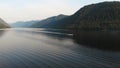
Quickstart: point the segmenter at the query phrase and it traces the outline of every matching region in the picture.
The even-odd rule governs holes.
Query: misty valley
[[[38,12],[34,10],[39,8],[35,7],[36,6],[43,6],[43,4],[39,4],[31,0],[29,3],[26,1],[23,3],[24,9],[35,9],[24,14],[24,10],[19,14],[17,16],[15,11],[15,15],[11,16],[12,11],[11,10],[8,14],[10,15],[7,17],[0,18],[0,68],[120,68],[120,2],[118,1],[108,1],[96,3],[89,4],[84,6],[79,10],[73,14],[69,15],[60,14],[55,16],[53,13],[58,13],[58,11],[55,7],[59,4],[56,0],[55,2],[56,4],[52,3],[51,6],[55,5],[53,11],[51,7],[51,9],[47,10],[47,14],[42,14],[45,12],[44,8],[40,9],[41,13],[39,15]],[[49,15],[53,14],[54,16],[42,19],[38,19],[34,20],[36,18],[40,18],[37,16],[41,15],[46,16]],[[3,19],[7,20],[9,18],[11,19],[20,20],[15,22],[9,23],[3,20]],[[17,11],[21,9],[23,9],[23,7],[21,8],[20,9],[21,5],[17,4],[15,4],[17,8],[16,7]],[[60,3],[67,2],[61,0]],[[26,14],[28,14],[29,15],[24,18]],[[31,4],[35,3],[34,5],[30,6]],[[65,6],[61,8],[66,8]],[[61,10],[64,12],[67,12],[65,11]],[[72,5],[71,8],[73,8]],[[8,10],[12,8],[7,9]],[[53,1],[55,0],[50,0]],[[45,6],[48,7],[50,6]],[[31,15],[33,16],[28,16]]]

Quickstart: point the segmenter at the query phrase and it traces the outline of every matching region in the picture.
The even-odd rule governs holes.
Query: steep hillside
[[[88,5],[82,8],[77,12],[71,17],[75,17],[74,21],[72,25],[74,26],[70,28],[75,30],[72,32],[74,35],[74,39],[75,39],[77,43],[84,45],[88,45],[87,46],[100,48],[106,50],[104,49],[113,50],[120,50],[120,41],[119,43],[120,39],[120,2],[104,2],[100,3]]]
[[[9,28],[10,27],[5,21],[0,18],[0,28]]]
[[[76,19],[74,21],[75,24],[73,25],[76,27],[73,27],[78,29],[85,30],[120,30],[120,2],[103,2],[101,3],[88,5],[82,8],[71,17],[75,17]]]

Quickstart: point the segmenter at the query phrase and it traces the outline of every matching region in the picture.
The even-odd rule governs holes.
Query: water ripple
[[[8,31],[4,33],[5,34],[0,36],[2,36],[0,39],[0,68],[119,68],[120,66],[120,52],[115,52],[117,53],[111,52],[107,52],[99,50],[93,49],[88,48],[80,46],[80,44],[78,47],[78,44],[74,43],[72,39],[68,37],[66,38],[62,38],[61,40],[61,36],[59,37],[50,36],[45,34],[46,35],[40,33],[36,33],[37,32],[42,32],[39,30],[40,31],[35,31],[35,33],[34,34],[34,28],[32,31],[28,29],[29,32],[25,32],[25,31],[22,32],[10,30],[11,31],[7,30]],[[61,35],[63,36],[63,34]]]

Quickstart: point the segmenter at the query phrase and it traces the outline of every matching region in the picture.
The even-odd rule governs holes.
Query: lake
[[[106,51],[93,48],[86,47],[82,45],[78,44],[71,38],[72,34],[63,33],[55,32],[48,31],[44,29],[24,29],[26,28],[22,29],[18,28],[20,29],[1,29],[0,32],[0,68],[119,68],[120,66],[120,52],[118,51],[119,52]]]

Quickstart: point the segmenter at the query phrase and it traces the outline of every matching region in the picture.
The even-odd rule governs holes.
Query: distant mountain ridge
[[[36,20],[34,21],[19,21],[12,24],[10,25],[13,27],[28,27],[33,26],[31,25],[39,21]]]
[[[30,22],[26,24],[26,23],[22,26],[24,27],[28,27],[29,24],[29,27],[36,28],[50,28],[65,29],[70,29],[85,30],[120,30],[120,2],[116,1],[112,1],[114,2],[103,2],[95,4],[91,4],[83,7],[74,14],[70,16],[61,15],[48,18],[48,19],[43,20],[30,23]]]
[[[93,4],[87,5],[83,7],[74,14],[70,16],[67,16],[57,20],[49,20],[52,22],[48,22],[46,19],[44,25],[39,22],[37,22],[37,24],[32,25],[32,27],[36,27],[37,26],[39,28],[46,28],[63,29],[67,29],[66,31],[73,34],[73,37],[78,44],[85,45],[92,47],[107,49],[116,50],[120,50],[120,2],[114,1],[110,2],[104,2]],[[54,18],[55,17],[51,18],[54,19]]]
[[[54,23],[58,23],[56,21],[60,20],[66,17],[69,17],[67,15],[59,14],[61,15],[50,17],[48,18],[43,20],[39,20],[27,21],[26,22],[22,21],[21,21],[11,24],[12,27],[22,27],[35,28],[47,28],[48,27],[49,29],[49,25],[50,25]]]

